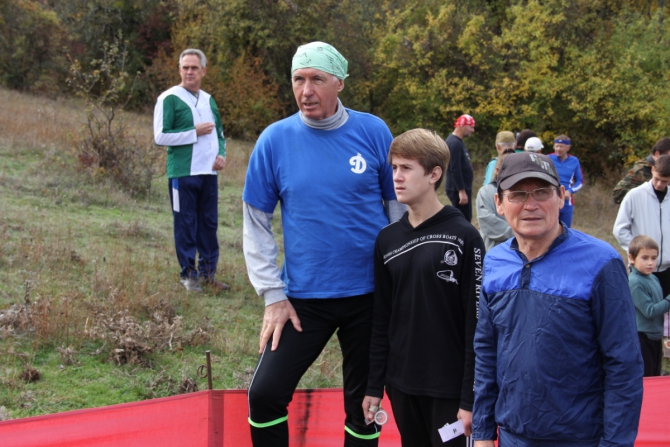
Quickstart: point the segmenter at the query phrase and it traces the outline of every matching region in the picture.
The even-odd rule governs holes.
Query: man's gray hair
[[[203,68],[205,68],[207,60],[205,55],[201,50],[197,49],[185,49],[181,54],[179,58],[179,65],[181,68],[182,64],[182,60],[184,56],[189,55],[195,55],[199,57],[200,63]]]

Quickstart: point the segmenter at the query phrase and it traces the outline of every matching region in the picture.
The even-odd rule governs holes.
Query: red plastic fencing
[[[251,447],[247,414],[246,390],[214,390],[158,399],[0,422],[0,446],[5,447],[136,447]],[[341,446],[343,435],[342,393],[340,389],[298,390],[289,408],[289,424],[292,447],[315,446],[320,447]],[[666,447],[670,445],[670,377],[646,378],[640,428],[635,447]],[[391,417],[380,438],[380,447],[401,446],[389,403],[386,408]]]
[[[637,447],[666,447],[670,446],[670,377],[652,377],[644,379],[644,393],[642,409],[638,434],[635,445]]]

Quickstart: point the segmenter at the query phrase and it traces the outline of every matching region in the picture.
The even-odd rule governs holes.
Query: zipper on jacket
[[[659,223],[660,227],[661,239],[659,247],[659,260],[657,266],[657,272],[660,272],[660,266],[662,265],[663,253],[663,226],[662,203],[663,202],[659,201]],[[665,193],[670,192],[670,190]]]

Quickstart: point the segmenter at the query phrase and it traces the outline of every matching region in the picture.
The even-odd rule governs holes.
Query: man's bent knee
[[[249,414],[254,423],[265,424],[270,422],[277,421],[287,415],[287,408],[294,390],[282,390],[267,381],[262,381],[254,380],[249,388],[248,393]]]

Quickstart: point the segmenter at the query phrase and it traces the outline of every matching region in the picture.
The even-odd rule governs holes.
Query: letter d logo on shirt
[[[366,169],[367,165],[365,159],[360,155],[362,154],[358,153],[357,156],[351,157],[349,161],[350,165],[352,166],[351,171],[357,174],[359,174],[363,173]]]

